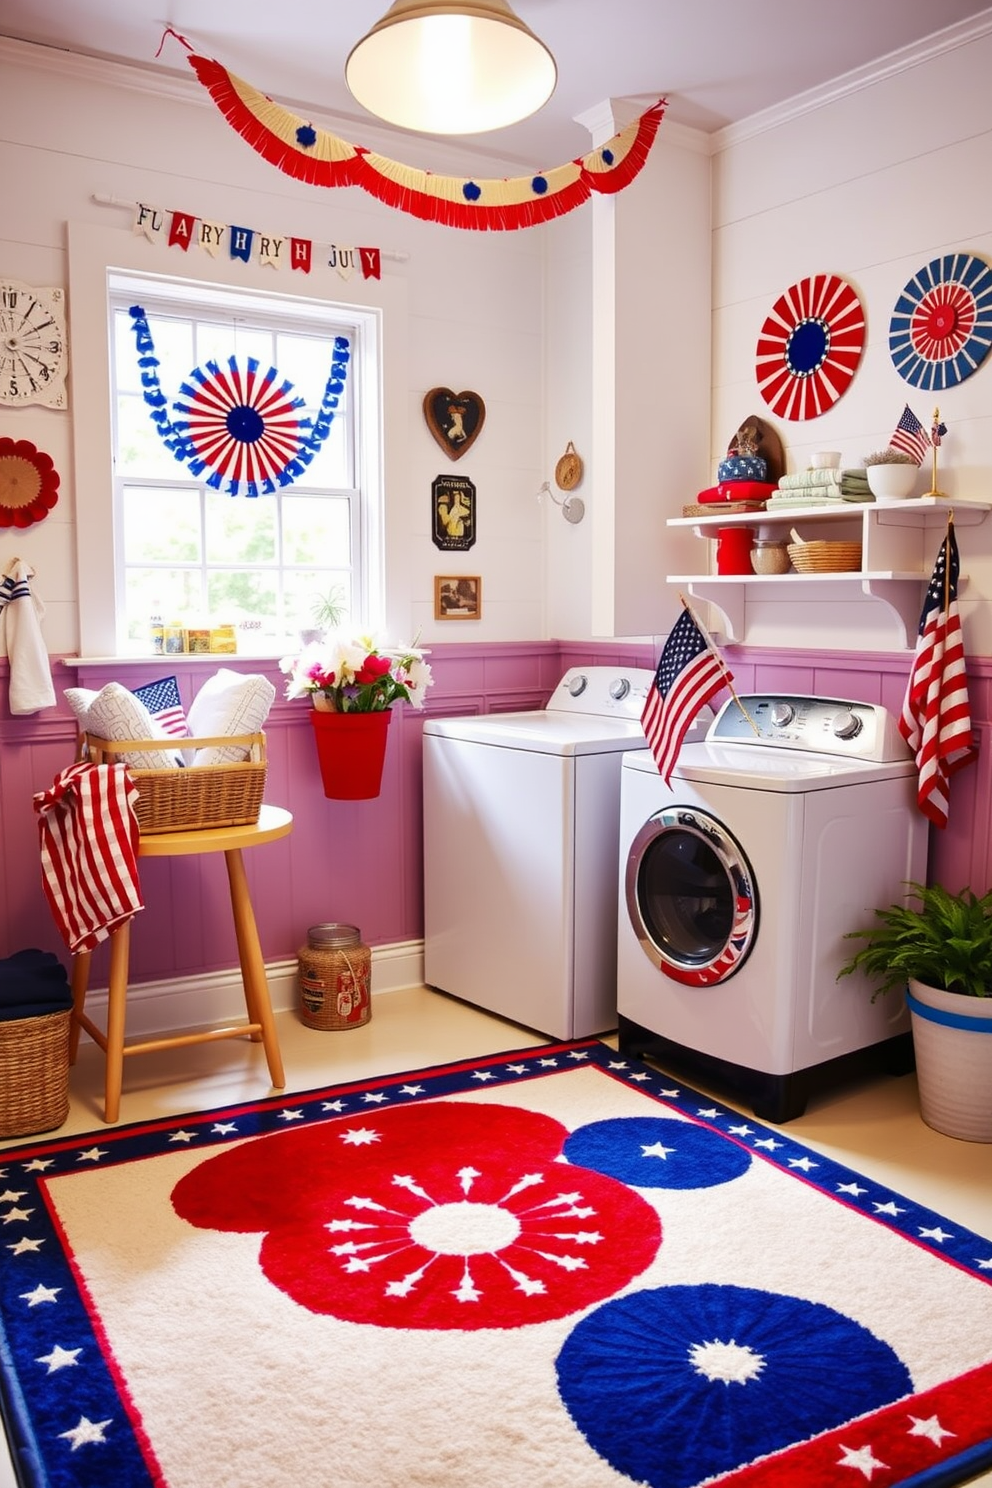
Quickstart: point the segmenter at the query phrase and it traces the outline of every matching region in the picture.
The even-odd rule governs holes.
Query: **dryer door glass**
[[[758,921],[758,901],[752,873],[740,845],[716,819],[695,808],[673,807],[653,815],[637,835],[628,858],[625,884],[628,913],[646,955],[668,976],[687,985],[708,986],[727,980],[743,964],[754,942]]]

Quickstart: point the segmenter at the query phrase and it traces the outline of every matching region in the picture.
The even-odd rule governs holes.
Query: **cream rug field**
[[[739,1488],[818,1488],[960,1483],[992,1462],[992,1244],[793,1141],[594,1041],[559,1044],[158,1123],[101,1129],[82,1138],[37,1140],[0,1154],[0,1377],[14,1459],[29,1488],[589,1488],[693,1488],[713,1481]]]

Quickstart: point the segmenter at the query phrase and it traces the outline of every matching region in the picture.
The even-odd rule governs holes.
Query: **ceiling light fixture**
[[[397,0],[350,53],[345,68],[346,83],[357,102],[385,122],[403,128],[431,134],[473,134],[501,128],[531,116],[549,100],[557,81],[556,61],[542,41],[514,14],[506,0]]]

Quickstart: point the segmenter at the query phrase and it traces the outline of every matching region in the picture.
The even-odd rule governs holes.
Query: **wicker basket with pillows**
[[[131,692],[116,681],[97,692],[81,688],[66,689],[64,694],[76,717],[80,733],[79,756],[98,764],[121,760],[128,765],[139,792],[135,811],[142,834],[253,824],[258,820],[266,778],[265,721],[275,697],[275,687],[263,676],[222,668],[202,685],[184,718],[180,707],[171,708],[167,729],[146,704],[171,678]]]

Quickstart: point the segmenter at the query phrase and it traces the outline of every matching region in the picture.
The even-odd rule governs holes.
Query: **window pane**
[[[196,623],[203,611],[200,570],[128,568],[127,572],[125,601],[128,639],[138,643],[134,649],[147,653],[151,651],[150,632],[152,618],[157,615],[166,625],[175,622],[186,624]]]
[[[124,537],[125,562],[130,563],[199,563],[201,542],[199,490],[195,488],[185,490],[165,487],[125,486],[123,491]]]
[[[292,575],[287,581],[286,610],[289,628],[293,633],[312,629],[334,629],[336,624],[347,626],[351,605],[350,583],[346,575],[317,571],[306,571]],[[327,613],[326,605],[329,600],[341,614],[337,621]]]
[[[277,500],[274,496],[236,497],[210,491],[205,496],[206,558],[207,564],[272,563],[277,562]]]
[[[346,498],[325,498],[313,496],[285,494],[283,498],[283,562],[295,565],[315,564],[332,567],[344,567],[350,564],[350,501]]]

